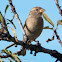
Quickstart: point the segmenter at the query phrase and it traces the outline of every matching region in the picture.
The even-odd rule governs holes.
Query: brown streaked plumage
[[[26,35],[27,35],[29,40],[32,41],[34,41],[41,33],[43,29],[43,20],[41,14],[42,16],[42,14],[45,10],[40,7],[35,7],[31,9],[28,17],[24,25],[24,29],[26,33]],[[25,41],[24,37],[23,36],[23,41]]]

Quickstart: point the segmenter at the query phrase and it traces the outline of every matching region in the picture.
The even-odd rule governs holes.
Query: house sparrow
[[[43,29],[43,20],[41,16],[42,14],[45,10],[40,7],[35,7],[31,9],[28,17],[24,25],[24,29],[28,38],[30,42],[35,40],[41,33]],[[23,52],[23,57],[26,53],[26,49],[22,47],[24,46],[21,46],[21,50],[20,51],[22,52],[18,52],[20,56]],[[24,34],[23,36],[23,42],[25,42],[26,41],[24,37]]]
[[[28,17],[24,25],[24,29],[29,40],[30,41],[34,41],[41,33],[43,29],[43,20],[41,14],[42,16],[42,14],[45,10],[40,7],[35,7],[31,9]],[[23,37],[23,41],[25,42],[24,35]]]

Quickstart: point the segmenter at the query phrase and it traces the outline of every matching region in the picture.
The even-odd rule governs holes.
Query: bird
[[[31,42],[36,40],[37,37],[39,37],[43,29],[44,21],[43,23],[42,13],[46,10],[40,7],[35,7],[31,9],[29,14],[25,22],[24,27],[23,27],[28,38],[30,42],[31,45]],[[26,55],[26,47],[25,49],[22,45],[21,48],[19,52],[18,52],[20,56],[22,53],[23,56]],[[24,37],[24,34],[23,36],[23,42],[27,42],[26,41]]]
[[[25,22],[24,27],[25,32],[30,42],[35,41],[35,39],[39,37],[43,29],[44,21],[43,23],[42,13],[46,10],[40,7],[35,7],[31,9],[29,14]],[[23,42],[25,42],[26,41],[24,37],[24,34],[23,36]]]

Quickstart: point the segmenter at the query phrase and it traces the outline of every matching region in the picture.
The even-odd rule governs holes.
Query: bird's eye
[[[35,10],[38,11],[38,9]]]

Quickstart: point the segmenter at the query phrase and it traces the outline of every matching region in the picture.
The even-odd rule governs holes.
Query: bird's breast
[[[35,32],[37,30],[41,30],[43,27],[43,20],[40,16],[39,18],[28,18],[26,22],[27,27],[31,32]]]
[[[41,34],[43,27],[43,20],[40,16],[39,18],[27,18],[26,23],[26,25],[24,29],[25,29],[27,37],[28,36],[29,37],[33,37],[35,39]],[[32,38],[31,40],[33,40]]]

